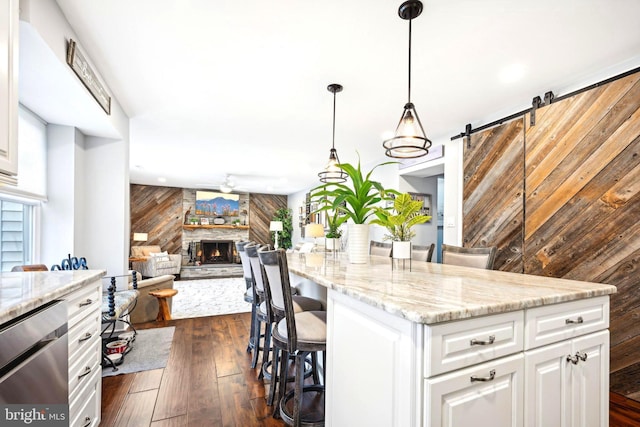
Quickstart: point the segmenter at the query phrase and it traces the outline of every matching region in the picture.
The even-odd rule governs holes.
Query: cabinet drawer
[[[89,340],[87,347],[84,352],[80,352],[76,360],[70,359],[69,376],[69,401],[73,401],[75,397],[89,380],[95,371],[101,371],[101,364],[102,356],[99,336],[95,336]]]
[[[69,358],[71,361],[75,360],[78,355],[92,343],[91,338],[100,335],[101,313],[97,312],[93,312],[88,316],[84,318],[71,329],[70,328],[68,337],[69,343]]]
[[[607,329],[609,325],[609,296],[599,297],[539,307],[527,310],[525,316],[525,349],[529,349],[575,337],[600,330]]]
[[[523,389],[524,357],[521,353],[493,361],[448,373],[425,380],[424,427],[490,426],[495,427],[523,427],[524,396]]]
[[[434,325],[425,328],[425,364],[424,369],[426,378],[456,369],[462,368],[515,353],[523,350],[524,315],[522,311],[517,311],[506,313]]]
[[[83,318],[92,312],[101,312],[100,308],[102,301],[101,286],[99,282],[95,282],[94,284],[89,285],[74,292],[66,298],[68,307],[68,328],[70,329]]]
[[[70,404],[69,411],[70,427],[94,427],[99,424],[101,417],[101,404],[100,400],[101,394],[101,370],[97,370],[89,376],[89,381],[82,391]]]

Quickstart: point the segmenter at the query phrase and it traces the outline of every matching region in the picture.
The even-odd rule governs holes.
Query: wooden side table
[[[158,300],[159,305],[159,309],[156,321],[160,321],[171,320],[171,314],[168,305],[167,298],[172,297],[178,293],[178,289],[158,289],[160,290],[150,291],[149,295],[156,297]]]

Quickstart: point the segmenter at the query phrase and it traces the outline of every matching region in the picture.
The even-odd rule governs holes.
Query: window
[[[34,206],[16,201],[4,200],[0,199],[0,264],[3,271],[10,271],[12,267],[17,265],[32,264],[33,218],[33,214]]]
[[[36,254],[38,250],[37,222],[41,201],[46,200],[46,123],[32,112],[20,105],[18,125],[18,185],[14,187],[0,187],[0,270],[4,272],[17,265],[33,264],[38,262]]]

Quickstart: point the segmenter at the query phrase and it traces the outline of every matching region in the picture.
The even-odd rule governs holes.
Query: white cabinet
[[[96,281],[66,296],[68,310],[69,364],[69,412],[70,426],[97,426],[101,419],[101,368],[102,352],[100,332],[101,316],[102,287],[100,281]]]
[[[420,415],[416,402],[417,390],[421,388],[420,369],[422,363],[419,346],[414,345],[419,336],[416,324],[330,290],[327,315],[327,366],[326,377],[327,389],[325,414],[327,426],[405,427],[419,425]]]
[[[598,297],[467,319],[433,324],[416,323],[371,306],[334,290],[328,290],[326,425],[336,427],[356,425],[376,426],[455,427],[463,426],[494,427],[608,427],[609,320],[609,296]]]
[[[555,426],[560,427],[600,427],[608,425],[609,331],[606,330],[534,349],[525,352],[525,382],[526,386],[525,425],[533,427]]]
[[[19,18],[19,0],[5,0],[0,3],[0,183],[16,183],[15,176],[17,172],[17,154],[18,143],[17,139],[18,111],[18,68],[19,64],[18,56]]]
[[[494,427],[521,427],[523,423],[523,383],[524,379],[523,354],[518,354],[468,368],[456,370],[425,381],[425,422],[424,427],[448,427],[471,426]]]

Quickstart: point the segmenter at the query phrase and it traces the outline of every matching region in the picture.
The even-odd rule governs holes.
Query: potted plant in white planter
[[[392,257],[398,259],[409,259],[411,256],[411,239],[416,235],[412,228],[413,226],[424,223],[430,220],[431,216],[419,214],[422,208],[422,202],[413,200],[408,193],[398,194],[393,203],[393,209],[389,210],[377,207],[374,212],[377,218],[371,221],[372,224],[377,224],[385,227],[389,233],[383,239],[392,241]]]
[[[383,200],[390,200],[390,194],[400,194],[396,191],[385,189],[381,183],[370,179],[372,172],[379,166],[396,163],[392,161],[375,165],[364,177],[361,168],[359,160],[357,167],[347,163],[343,163],[338,166],[347,173],[350,180],[346,183],[333,183],[322,185],[311,190],[311,197],[317,199],[324,200],[324,205],[320,210],[329,210],[344,215],[345,221],[350,218],[352,222],[348,224],[348,254],[350,263],[366,263],[369,256],[368,250],[369,244],[369,228],[368,219],[373,215],[379,202]]]

